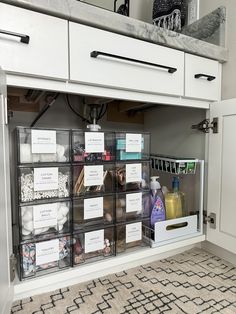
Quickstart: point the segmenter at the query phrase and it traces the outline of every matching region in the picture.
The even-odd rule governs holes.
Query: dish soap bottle
[[[151,178],[150,186],[151,202],[151,212],[150,223],[152,228],[154,228],[156,222],[160,221],[164,221],[166,218],[166,214],[164,197],[159,181],[158,182],[159,176],[154,176],[152,177]]]
[[[172,192],[166,194],[165,198],[166,214],[166,218],[169,219],[173,219],[181,217],[183,217],[185,213],[185,197],[184,193],[180,192],[179,187],[179,178],[177,177],[173,177],[172,184]]]

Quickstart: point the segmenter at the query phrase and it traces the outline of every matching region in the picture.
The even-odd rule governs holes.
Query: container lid
[[[150,184],[150,186],[151,190],[160,189],[161,189],[161,187],[159,181],[158,182],[159,176],[153,176],[149,179],[151,179]]]

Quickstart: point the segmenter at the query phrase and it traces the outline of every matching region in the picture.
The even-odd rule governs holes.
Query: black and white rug
[[[215,313],[230,314],[236,314],[236,268],[229,263],[207,252],[198,249],[194,249],[175,256],[131,269],[84,283],[79,284],[22,300],[16,301],[13,305],[11,313],[28,314],[32,313],[37,314],[64,314],[68,313],[77,314],[97,314],[101,313],[112,314],[176,313],[180,314],[184,313],[191,314],[211,314]]]

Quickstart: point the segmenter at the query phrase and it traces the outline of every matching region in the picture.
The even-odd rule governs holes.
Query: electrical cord
[[[87,122],[87,123],[91,124],[91,121],[84,117],[75,110],[72,106],[70,102],[68,94],[65,95],[65,96],[67,104],[73,113],[80,117],[83,122]]]
[[[30,125],[31,128],[34,127],[34,126],[36,123],[43,115],[53,104],[59,95],[59,93],[55,93],[57,94],[51,99],[50,100],[49,102],[45,104],[36,117]]]
[[[101,110],[97,120],[99,121],[105,114],[106,113],[108,108],[108,104],[107,103],[105,109],[103,113],[101,113]]]

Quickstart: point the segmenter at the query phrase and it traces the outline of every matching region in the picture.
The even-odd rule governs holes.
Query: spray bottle
[[[151,178],[150,186],[151,202],[151,210],[150,223],[152,228],[154,228],[156,222],[160,221],[164,221],[166,218],[165,204],[163,192],[162,192],[160,184],[158,180],[159,178],[159,176],[154,176],[152,177]]]

